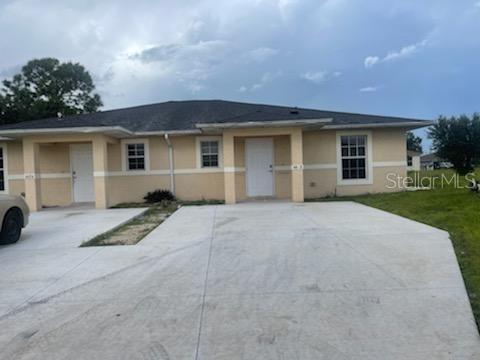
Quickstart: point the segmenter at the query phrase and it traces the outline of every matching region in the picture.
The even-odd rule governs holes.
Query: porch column
[[[31,212],[38,211],[42,208],[39,169],[39,144],[30,139],[23,139],[23,156],[25,184],[25,199]]]
[[[107,176],[108,168],[108,156],[107,151],[108,143],[105,137],[100,135],[93,138],[92,142],[93,158],[94,183],[95,195],[95,207],[99,209],[105,209],[109,207],[108,198],[108,190],[107,186],[108,180]]]
[[[232,204],[236,203],[235,176],[234,149],[234,135],[224,131],[223,136],[223,156],[224,178],[225,200],[225,204]]]
[[[304,197],[303,160],[303,138],[302,129],[294,129],[291,134],[291,145],[291,159],[292,169],[291,173],[292,195],[292,201],[297,202],[304,202]]]

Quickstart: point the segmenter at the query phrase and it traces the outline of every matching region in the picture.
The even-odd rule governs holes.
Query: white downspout
[[[168,133],[164,134],[164,138],[168,147],[169,153],[169,161],[170,181],[170,189],[173,195],[175,195],[175,187],[174,170],[173,147],[170,141],[168,134],[166,134]]]

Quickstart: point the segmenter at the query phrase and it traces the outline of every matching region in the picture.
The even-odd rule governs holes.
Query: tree
[[[0,91],[0,123],[4,124],[51,117],[56,117],[58,113],[66,115],[95,112],[103,105],[100,96],[93,92],[95,88],[93,81],[88,71],[81,64],[68,62],[62,63],[55,58],[32,59],[22,68],[20,73],[14,75],[12,79],[3,81],[3,87]]]
[[[474,162],[480,158],[480,114],[474,114],[471,118],[465,115],[448,118],[441,116],[429,131],[429,136],[433,141],[432,148],[440,158],[447,160],[452,163],[455,169],[461,174],[465,174],[473,169]]]
[[[418,135],[417,137],[413,132],[408,132],[407,135],[407,150],[415,151],[418,152],[422,153],[423,152],[422,145],[422,137],[421,139]]]

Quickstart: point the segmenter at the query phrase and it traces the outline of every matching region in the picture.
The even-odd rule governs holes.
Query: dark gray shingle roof
[[[139,132],[195,129],[195,124],[202,123],[218,123],[241,122],[332,118],[331,125],[370,124],[394,122],[411,122],[420,120],[395,117],[359,114],[279,106],[236,102],[220,100],[191,100],[189,101],[171,101],[160,103],[78,115],[68,116],[61,118],[50,118],[0,126],[0,130],[19,129],[19,130],[82,127],[121,126],[130,131]]]
[[[420,158],[421,162],[426,162],[443,161],[434,153],[429,153],[431,154],[426,154],[421,156]]]

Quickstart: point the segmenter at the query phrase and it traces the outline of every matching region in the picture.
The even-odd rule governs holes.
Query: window
[[[219,141],[200,141],[201,159],[201,168],[208,167],[219,167]]]
[[[150,171],[149,152],[149,139],[141,138],[131,138],[127,139],[121,139],[121,145],[122,171],[132,171],[145,172]]]
[[[197,136],[195,140],[196,148],[196,168],[200,170],[204,170],[206,172],[218,172],[223,166],[223,156],[222,152],[223,148],[222,143],[222,136]]]
[[[408,155],[407,156],[407,166],[412,166],[413,164],[413,160],[412,156]]]
[[[4,151],[3,147],[0,147],[0,191],[5,191],[5,180],[4,155]]]
[[[347,136],[341,136],[341,155],[342,175],[342,179],[346,180],[353,179],[367,179],[366,162],[367,135],[349,135]]]
[[[127,149],[127,170],[145,170],[145,143],[132,143],[130,144],[126,144]]]

